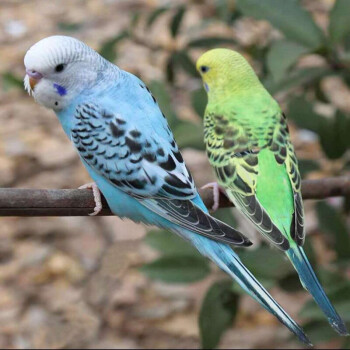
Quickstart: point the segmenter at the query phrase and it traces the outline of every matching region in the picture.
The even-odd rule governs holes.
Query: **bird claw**
[[[214,212],[219,209],[220,195],[220,191],[221,193],[225,193],[225,192],[223,188],[219,186],[217,182],[211,182],[201,187],[201,189],[211,188],[213,192],[213,199],[214,203],[212,207],[212,211]]]
[[[95,182],[91,182],[93,183],[90,183],[80,186],[79,189],[92,189],[94,198],[95,204],[94,212],[90,213],[89,216],[94,216],[100,213],[102,209],[102,206],[101,193],[98,187]]]

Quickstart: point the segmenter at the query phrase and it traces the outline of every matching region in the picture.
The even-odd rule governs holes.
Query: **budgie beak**
[[[34,90],[35,85],[39,82],[42,77],[43,77],[42,74],[34,70],[31,70],[27,69],[26,72],[29,78],[29,83],[31,90]]]

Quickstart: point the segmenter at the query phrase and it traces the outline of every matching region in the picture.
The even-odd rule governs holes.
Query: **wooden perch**
[[[92,191],[87,189],[64,189],[58,190],[30,189],[0,188],[0,216],[86,216],[93,211],[95,206]],[[341,177],[336,177],[313,180],[304,180],[302,183],[302,194],[304,199],[322,199],[339,196],[350,196],[350,176],[343,176]],[[211,208],[213,204],[213,198],[211,189],[205,189],[199,191],[207,207]],[[113,215],[110,210],[104,198],[103,199],[103,209],[99,215],[102,216]],[[220,208],[229,207],[233,205],[223,194],[220,198]]]

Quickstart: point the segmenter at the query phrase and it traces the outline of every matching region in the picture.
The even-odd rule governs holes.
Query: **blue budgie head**
[[[37,102],[48,108],[58,111],[63,109],[83,91],[87,91],[94,86],[96,86],[97,81],[109,70],[117,69],[117,67],[104,60],[98,53],[82,42],[74,38],[65,36],[52,36],[41,40],[32,46],[25,55],[24,62],[26,73],[24,84],[28,93],[33,95]]]

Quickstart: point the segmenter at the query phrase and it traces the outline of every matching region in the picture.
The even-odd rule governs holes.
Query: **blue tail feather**
[[[279,319],[279,321],[298,337],[300,341],[311,347],[313,346],[311,342],[303,330],[283,309],[273,298],[252,274],[244,265],[239,258],[237,254],[233,251],[229,245],[223,244],[198,235],[188,231],[181,230],[177,227],[172,227],[173,231],[178,233],[182,237],[189,241],[198,249],[200,253],[207,257],[227,273],[240,285],[243,290],[247,293],[269,312]],[[192,201],[206,212],[208,211],[199,195]]]
[[[300,280],[304,288],[308,290],[313,297],[315,301],[322,310],[327,317],[330,324],[340,335],[349,335],[348,331],[344,322],[338,314],[337,312],[326,295],[311,266],[301,246],[296,246],[289,249],[286,253],[290,259],[293,264],[299,275]]]
[[[238,282],[241,287],[253,298],[264,307],[267,311],[271,313],[292,332],[304,343],[309,346],[313,346],[312,344],[302,329],[283,309],[272,297],[266,290],[255,278],[247,268],[243,264],[236,253],[227,245],[209,240],[203,237],[196,237],[192,242],[202,254],[209,258]]]

